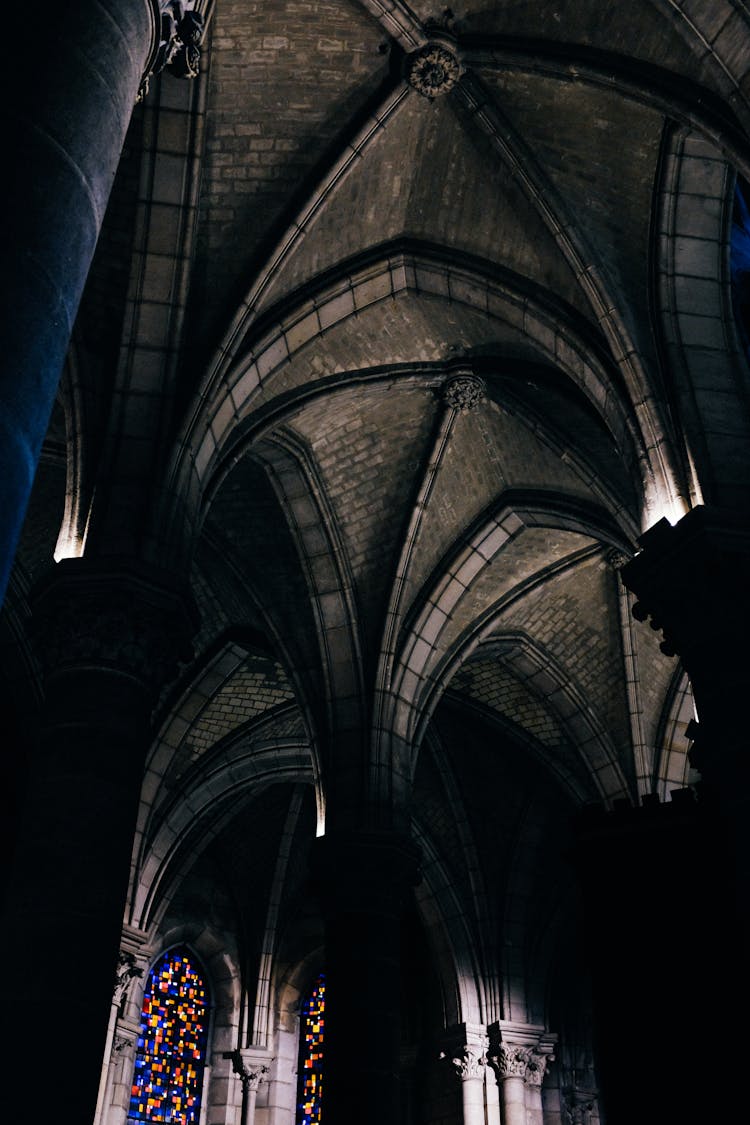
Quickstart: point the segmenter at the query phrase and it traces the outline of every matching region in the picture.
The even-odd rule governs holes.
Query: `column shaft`
[[[327,1125],[350,1125],[353,1119],[364,1125],[380,1125],[400,1120],[400,1009],[401,917],[404,902],[416,869],[415,851],[407,839],[392,835],[342,834],[335,838],[323,837],[318,843],[317,870],[325,923],[327,996],[324,1050],[325,1069],[323,1111]]]
[[[75,1058],[75,1080],[71,1081],[71,1053],[62,1049],[44,1053],[45,1090],[65,1090],[65,1118],[82,1123],[93,1121],[114,989],[133,836],[155,689],[168,668],[174,668],[186,635],[177,629],[179,598],[139,576],[100,575],[81,559],[61,563],[36,598],[35,617],[48,659],[45,703],[35,744],[0,928],[0,957],[13,970],[6,975],[5,996],[15,1024],[8,1064],[14,1076],[6,1099],[20,1120],[27,1116],[29,1093],[38,1086],[40,1061],[35,1045],[51,1021],[63,1021]]]
[[[155,33],[154,5],[148,0],[79,0],[74,4],[43,2],[29,10],[19,5],[5,14],[8,41],[15,44],[25,69],[21,76],[11,59],[0,77],[0,119],[6,151],[12,154],[0,181],[0,242],[3,248],[0,292],[3,314],[0,336],[0,479],[3,483],[3,502],[0,517],[0,597],[2,601],[73,325],[140,82]],[[34,44],[28,52],[20,48],[25,42]]]
[[[463,1125],[485,1125],[484,1086],[484,1077],[469,1077],[462,1080]]]
[[[523,1078],[511,1075],[502,1079],[501,1095],[502,1099],[502,1115],[503,1125],[526,1125],[526,1110],[525,1087]]]
[[[61,677],[39,738],[20,836],[17,844],[0,939],[3,963],[14,967],[7,979],[6,1000],[13,1014],[15,1052],[10,1098],[19,1098],[18,1112],[37,1082],[39,1062],[33,1047],[52,1012],[64,1014],[65,1028],[75,1046],[76,1080],[71,1083],[69,1053],[55,1050],[45,1061],[45,1080],[55,1089],[66,1089],[66,1111],[72,1121],[93,1121],[113,990],[133,832],[148,733],[148,708],[137,686],[123,677],[91,670]]]

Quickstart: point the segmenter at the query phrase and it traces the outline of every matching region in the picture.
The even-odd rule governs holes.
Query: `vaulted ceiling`
[[[201,791],[201,761],[216,761],[211,852],[244,869],[240,840],[280,831],[295,780],[317,785],[320,816],[343,734],[361,731],[363,763],[375,744],[398,772],[416,776],[413,818],[427,846],[470,827],[489,884],[499,887],[542,805],[550,827],[563,809],[645,793],[686,777],[684,683],[654,635],[633,625],[617,573],[642,530],[664,514],[678,516],[697,496],[665,367],[666,329],[657,281],[665,266],[666,156],[676,135],[694,141],[708,170],[742,165],[750,113],[738,50],[748,46],[748,19],[727,0],[708,5],[580,0],[465,5],[451,19],[431,4],[346,0],[318,3],[218,0],[212,8],[200,79],[192,85],[164,76],[137,108],[84,301],[20,552],[14,588],[18,602],[62,542],[105,554],[133,552],[188,571],[201,615],[194,663],[163,702],[145,841],[166,832],[174,849],[182,831],[173,804],[181,787]],[[278,807],[231,819],[217,795],[252,782],[232,761],[260,760],[273,742],[291,756]],[[454,59],[461,78],[434,98],[420,92],[414,62],[430,44]],[[506,826],[503,847],[482,835],[492,808]],[[706,239],[726,241],[726,212],[716,212]],[[541,897],[552,911],[552,877],[537,872]]]

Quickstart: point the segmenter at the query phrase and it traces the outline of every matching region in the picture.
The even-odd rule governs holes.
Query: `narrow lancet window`
[[[321,972],[302,1005],[300,1015],[300,1047],[299,1052],[297,1108],[296,1125],[321,1125],[321,1117],[325,1014],[325,977]]]
[[[168,1122],[172,1125],[197,1125],[200,1117],[200,1105],[206,1052],[209,1010],[207,988],[195,958],[185,947],[169,950],[157,961],[150,972],[143,1001],[128,1121],[147,1122]]]

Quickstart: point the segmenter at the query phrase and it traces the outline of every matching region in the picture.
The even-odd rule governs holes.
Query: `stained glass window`
[[[208,1005],[207,989],[194,957],[186,948],[169,950],[154,965],[149,976],[143,1002],[128,1120],[140,1122],[164,1122],[173,1125],[197,1125],[200,1114],[200,1102],[207,1041]]]
[[[297,1115],[296,1119],[297,1125],[321,1125],[321,1119],[325,1009],[325,977],[321,972],[302,1006],[300,1016],[300,1042],[298,1076]]]

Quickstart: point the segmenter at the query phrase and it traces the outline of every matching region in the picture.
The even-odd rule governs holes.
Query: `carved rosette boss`
[[[482,379],[472,374],[461,374],[453,377],[446,382],[443,388],[443,400],[447,406],[459,412],[464,413],[474,409],[484,401],[485,395],[485,385]]]
[[[421,95],[431,100],[452,90],[461,76],[463,69],[457,52],[449,43],[441,41],[433,41],[409,56],[406,68],[406,78],[409,84]]]

